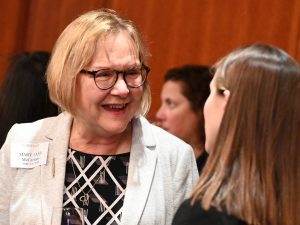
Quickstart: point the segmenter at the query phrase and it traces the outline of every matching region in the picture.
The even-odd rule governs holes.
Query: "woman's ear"
[[[224,110],[226,106],[230,95],[230,91],[226,89],[226,91],[225,89],[223,93],[224,97]]]

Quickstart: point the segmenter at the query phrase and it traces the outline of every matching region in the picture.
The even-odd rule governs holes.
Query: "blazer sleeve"
[[[0,225],[5,225],[9,224],[9,218],[10,200],[13,189],[14,178],[15,178],[17,171],[17,169],[13,168],[10,167],[10,140],[13,135],[13,131],[15,126],[13,126],[7,136],[7,138],[1,149],[0,154]]]
[[[175,193],[176,193],[174,198],[175,202],[176,210],[184,200],[190,197],[193,189],[197,183],[199,179],[199,176],[195,158],[193,150],[189,145],[185,145],[188,146],[183,150],[185,151],[180,151],[178,157],[177,155],[177,160],[175,172],[174,177],[174,185]]]

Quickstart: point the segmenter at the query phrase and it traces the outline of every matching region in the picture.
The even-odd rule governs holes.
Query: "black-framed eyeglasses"
[[[143,64],[141,66],[137,67],[130,68],[124,71],[120,71],[111,69],[102,69],[95,71],[90,71],[83,69],[79,72],[81,73],[91,75],[94,77],[94,80],[97,87],[102,90],[106,90],[111,88],[114,86],[118,79],[118,75],[121,74],[123,75],[123,78],[127,86],[131,88],[137,88],[143,85],[147,78],[149,71],[150,73],[150,68]]]

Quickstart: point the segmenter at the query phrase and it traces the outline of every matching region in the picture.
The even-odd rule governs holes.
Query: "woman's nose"
[[[163,106],[161,105],[157,112],[155,116],[158,121],[164,120],[163,119],[164,113]]]
[[[119,76],[111,91],[111,94],[114,95],[118,95],[122,97],[126,97],[127,96],[129,92],[129,88],[128,88],[126,83],[123,77],[124,76]]]
[[[160,107],[155,115],[156,121],[155,120],[155,125],[162,127],[162,123],[164,119],[164,117],[163,106],[160,106]]]

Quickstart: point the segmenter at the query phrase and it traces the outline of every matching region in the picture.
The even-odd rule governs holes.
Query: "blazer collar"
[[[128,224],[137,225],[139,222],[147,202],[147,199],[150,192],[157,161],[157,154],[155,150],[156,143],[150,123],[144,117],[140,117],[133,119],[133,133],[127,184],[123,207],[122,218],[121,220],[124,225]],[[51,213],[48,212],[54,207],[61,207],[63,202],[63,192],[65,172],[67,149],[69,144],[70,130],[72,122],[72,116],[65,112],[54,119],[54,121],[46,132],[46,138],[50,141],[47,165],[42,168],[41,174],[43,192],[46,193],[41,201],[42,206],[44,221],[51,221]]]
[[[72,117],[68,112],[64,112],[60,114],[57,117],[53,118],[54,121],[45,132],[45,136],[50,140],[56,139],[57,140],[66,140],[66,138],[69,138],[70,134],[70,130],[72,122]]]
[[[128,224],[137,225],[139,222],[142,215],[147,202],[147,199],[151,189],[151,186],[154,176],[155,169],[157,161],[157,154],[155,150],[155,140],[153,134],[151,130],[151,126],[147,120],[142,117],[134,120],[133,138],[131,150],[128,177],[125,197],[124,200],[122,216],[121,221],[124,225]]]
[[[133,143],[137,142],[141,142],[143,145],[152,149],[156,146],[155,137],[154,139],[153,132],[151,126],[151,125],[144,117],[140,116],[140,117],[133,119],[133,128],[134,126],[133,133]]]
[[[63,199],[63,193],[66,162],[67,149],[69,144],[70,131],[72,120],[72,116],[65,112],[54,118],[50,119],[52,123],[46,131],[45,135],[49,142],[49,147],[47,163],[44,167],[41,168],[41,177],[42,191],[44,194],[41,202],[42,206],[43,220],[48,224],[46,221],[51,221],[51,210],[55,207],[62,207]]]

